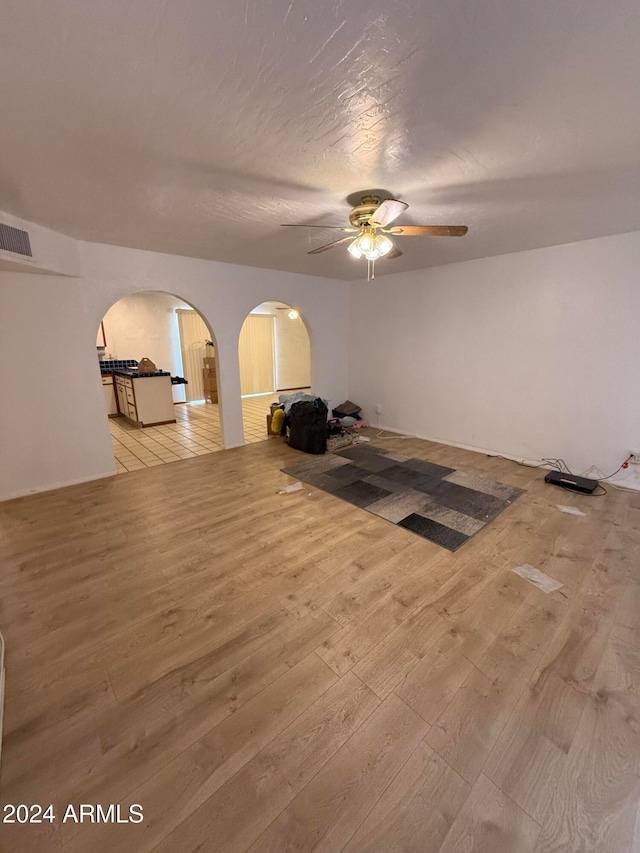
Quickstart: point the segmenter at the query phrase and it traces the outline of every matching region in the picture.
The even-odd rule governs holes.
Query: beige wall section
[[[177,314],[181,351],[185,377],[188,381],[186,388],[186,400],[190,402],[204,400],[203,376],[204,358],[206,354],[206,340],[211,339],[211,333],[198,313],[193,310],[178,309]]]
[[[242,395],[274,392],[275,388],[274,349],[274,317],[269,314],[255,314],[251,313],[246,319],[241,329],[239,341],[239,355],[241,390]]]
[[[150,358],[156,365],[159,370],[165,370],[174,375],[184,375],[176,313],[177,308],[189,309],[188,305],[170,294],[155,292],[144,292],[125,297],[114,304],[105,315],[103,322],[106,340],[106,353],[115,359],[135,359],[139,361],[144,357]],[[174,403],[184,401],[184,386],[178,385],[172,387]]]
[[[290,318],[287,311],[277,311],[275,315],[276,390],[310,387],[311,382],[310,357],[310,345],[309,336],[303,320],[299,315],[295,320]]]

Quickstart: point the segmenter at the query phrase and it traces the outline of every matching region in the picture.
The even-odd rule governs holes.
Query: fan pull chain
[[[367,260],[367,281],[371,281],[375,279],[375,260]]]

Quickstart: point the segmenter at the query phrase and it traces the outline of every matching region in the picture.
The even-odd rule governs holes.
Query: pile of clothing
[[[300,391],[292,395],[279,395],[279,402],[271,405],[271,434],[287,436],[290,447],[312,454],[320,454],[347,446],[354,442],[356,431],[370,425],[360,414],[361,408],[348,400],[332,410],[332,418],[328,420],[328,401]]]
[[[279,402],[271,406],[271,433],[288,436],[288,442],[291,447],[313,454],[324,454],[327,449],[327,425],[328,405],[326,400],[303,392],[297,392],[292,395],[279,395]]]
[[[369,422],[362,418],[360,414],[362,408],[348,400],[332,410],[333,421],[337,421],[342,428],[351,429],[360,429],[370,427]]]

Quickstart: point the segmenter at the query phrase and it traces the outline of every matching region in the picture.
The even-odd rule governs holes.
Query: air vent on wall
[[[0,250],[10,252],[31,258],[33,257],[29,236],[28,232],[5,224],[0,223]]]

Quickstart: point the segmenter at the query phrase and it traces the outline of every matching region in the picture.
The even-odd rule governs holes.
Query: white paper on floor
[[[564,585],[529,564],[525,564],[511,570],[528,581],[547,594],[561,588]]]
[[[289,485],[283,487],[279,490],[279,494],[288,494],[300,491],[304,488],[301,482],[297,482],[297,483]]]
[[[570,506],[561,505],[557,505],[557,508],[561,511],[570,514],[580,516],[586,516],[586,513],[583,512],[576,507]]]

